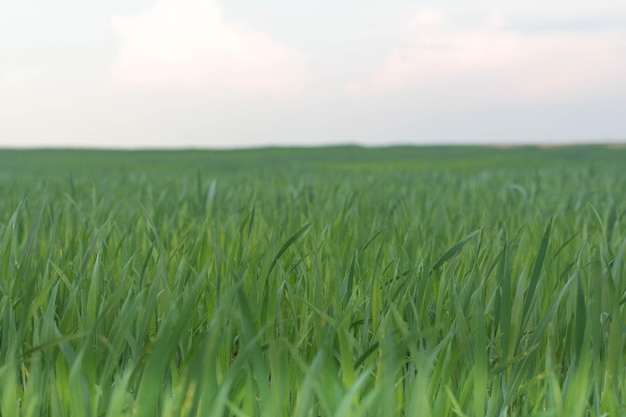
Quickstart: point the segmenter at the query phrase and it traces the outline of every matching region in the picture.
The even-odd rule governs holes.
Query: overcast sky
[[[21,0],[0,2],[0,146],[163,147],[225,147],[351,143],[378,145],[405,143],[545,143],[626,141],[626,0],[527,0],[519,3],[488,0],[411,1],[407,0],[318,0],[306,2],[279,0]]]

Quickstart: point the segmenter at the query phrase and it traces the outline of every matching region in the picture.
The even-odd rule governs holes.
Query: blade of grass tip
[[[609,251],[610,251],[610,247],[608,243],[607,234],[605,226],[601,216],[594,206],[592,205],[594,204],[588,203],[591,208],[598,221],[599,226],[604,240],[605,245],[604,247]]]
[[[98,247],[98,243],[101,241],[106,228],[110,227],[111,221],[107,220],[102,226],[98,228],[93,237],[83,257],[81,265],[80,273],[81,275],[86,272],[94,253]]]
[[[357,259],[357,254],[355,253],[352,258],[347,278],[342,286],[340,293],[340,298],[346,301],[346,304],[352,294],[352,290],[353,286],[355,271]]]
[[[536,257],[534,263],[528,287],[523,310],[523,321],[522,328],[527,324],[530,315],[529,312],[531,306],[534,301],[534,296],[539,279],[547,250],[550,237],[553,219],[551,217],[548,222]]]
[[[82,333],[78,333],[60,337],[54,339],[38,345],[34,347],[23,352],[20,356],[20,358],[24,359],[37,352],[42,351],[73,340],[80,339],[88,334],[84,332],[80,332]]]
[[[139,201],[139,205],[146,221],[154,237],[154,243],[161,253],[165,253],[165,249],[162,244],[158,230],[145,206]]]
[[[363,245],[359,251],[359,253],[360,253],[364,252],[371,243],[380,235],[386,230],[386,227],[384,227],[380,229]]]
[[[142,265],[142,267],[139,274],[139,288],[143,288],[144,286],[144,278],[151,259],[152,259],[152,254],[155,248],[154,244],[149,246],[148,252]]]
[[[436,270],[440,268],[441,266],[460,253],[465,245],[471,238],[480,233],[481,229],[477,229],[459,241],[455,244],[446,252],[442,255],[432,268],[431,273]]]
[[[276,265],[278,261],[287,250],[289,247],[306,234],[311,227],[313,223],[308,223],[299,230],[286,241],[282,246],[275,257],[273,259],[267,272],[265,281],[267,281],[271,273]]]
[[[88,320],[89,325],[93,325],[96,321],[96,317],[100,308],[102,302],[101,297],[101,288],[102,274],[100,273],[101,267],[101,260],[100,253],[98,252],[95,259],[91,275],[91,279],[89,281],[89,287],[87,292],[86,309],[86,317]]]
[[[366,349],[359,357],[355,362],[353,368],[357,369],[367,360],[369,356],[377,350],[379,346],[379,342],[375,342],[375,343]]]
[[[573,235],[561,245],[558,249],[554,251],[554,254],[552,258],[552,262],[554,262],[560,253],[581,233],[579,232],[578,232]]]
[[[262,282],[260,291],[262,303],[261,308],[261,320],[265,321],[268,310],[269,297],[267,293],[267,289],[270,282],[269,278],[278,261],[291,245],[292,245],[306,234],[311,227],[313,223],[308,223],[288,239],[282,246],[275,257],[273,259],[263,282]]]

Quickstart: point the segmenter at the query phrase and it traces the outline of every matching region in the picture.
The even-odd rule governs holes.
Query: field
[[[531,147],[503,149],[474,147],[275,149],[231,151],[156,151],[0,150],[0,417],[236,416],[301,417],[490,416],[597,417],[626,415],[626,149],[587,146],[542,149]]]

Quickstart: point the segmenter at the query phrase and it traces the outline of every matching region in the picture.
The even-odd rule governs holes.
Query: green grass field
[[[626,415],[626,149],[600,147],[532,148],[500,149],[475,147],[366,149],[354,147],[228,151],[0,151],[0,413],[1,417],[234,416],[295,417],[494,416],[593,417]]]

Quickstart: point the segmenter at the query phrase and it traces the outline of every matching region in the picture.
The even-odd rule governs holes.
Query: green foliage
[[[543,416],[592,417],[626,415],[626,223],[626,188],[622,165],[626,151],[598,146],[551,149],[524,148],[504,149],[470,147],[364,149],[355,147],[229,151],[129,152],[62,150],[0,151],[0,416],[105,416],[303,416],[434,416]]]

